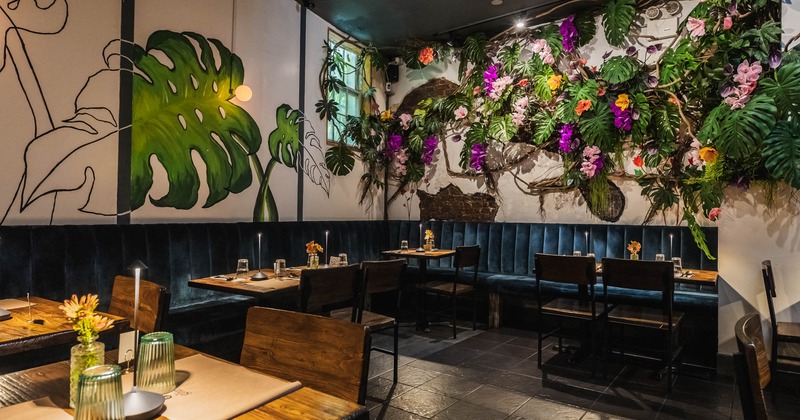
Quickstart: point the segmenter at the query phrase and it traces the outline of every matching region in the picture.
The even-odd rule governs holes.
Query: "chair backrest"
[[[458,269],[470,267],[475,267],[476,271],[480,258],[480,245],[471,245],[467,246],[457,246],[454,261],[454,267]]]
[[[537,253],[535,256],[535,262],[536,276],[537,280],[582,285],[592,285],[597,282],[596,265],[594,257],[586,256],[567,256]]]
[[[738,320],[734,327],[739,353],[734,355],[735,367],[744,417],[748,419],[768,419],[763,390],[769,383],[771,379],[770,367],[762,331],[760,315],[757,313],[749,314]]]
[[[367,261],[360,263],[364,274],[363,279],[363,294],[382,293],[400,289],[402,276],[407,264],[405,259],[393,259],[395,260],[377,261]]]
[[[310,313],[321,313],[337,307],[350,306],[355,302],[358,279],[360,269],[358,264],[352,264],[347,266],[302,270],[299,288],[299,305],[300,311]]]
[[[165,287],[149,281],[140,279],[140,292],[138,318],[138,329],[147,332],[162,331],[169,308],[170,296]],[[124,276],[115,276],[108,313],[128,318],[133,328],[134,317],[135,278]]]
[[[775,281],[772,266],[770,260],[764,260],[762,263],[762,275],[764,283],[771,323],[774,337],[777,331],[777,317],[776,317],[773,299],[776,295]]]
[[[370,335],[364,326],[327,317],[262,307],[253,307],[248,310],[245,335],[240,362],[243,366],[287,380],[300,382],[304,385],[349,401],[364,404],[369,362]]]

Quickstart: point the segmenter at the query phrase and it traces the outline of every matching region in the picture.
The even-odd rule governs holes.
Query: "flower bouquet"
[[[324,252],[321,245],[312,240],[312,241],[306,244],[306,251],[308,255],[308,259],[307,266],[309,268],[314,269],[319,267],[319,258],[318,253]]]
[[[634,260],[638,260],[639,258],[638,252],[639,253],[641,249],[641,245],[639,242],[635,241],[631,241],[627,247],[627,248],[630,253],[630,259]]]

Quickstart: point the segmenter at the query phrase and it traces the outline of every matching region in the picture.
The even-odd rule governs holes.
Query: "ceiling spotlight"
[[[524,21],[520,20],[516,22],[515,27],[519,29],[520,29],[524,28],[525,24]]]
[[[491,0],[490,3],[491,5],[496,6],[502,5],[505,2],[502,0]]]

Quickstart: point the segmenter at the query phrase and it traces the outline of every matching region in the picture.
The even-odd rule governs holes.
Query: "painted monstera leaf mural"
[[[255,154],[261,146],[261,134],[253,118],[243,109],[232,103],[233,90],[243,82],[244,72],[241,60],[216,39],[208,39],[196,33],[186,32],[156,31],[149,38],[145,49],[135,45],[134,61],[137,71],[134,78],[132,155],[131,160],[131,205],[134,210],[142,206],[153,184],[153,168],[150,162],[154,156],[166,171],[170,189],[162,198],[149,197],[154,206],[187,209],[196,206],[201,180],[192,158],[196,153],[206,164],[206,178],[209,194],[202,207],[209,207],[226,198],[229,194],[243,191],[252,184],[251,159],[257,161]]]

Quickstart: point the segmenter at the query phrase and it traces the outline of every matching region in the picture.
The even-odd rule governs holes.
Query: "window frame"
[[[358,68],[357,63],[358,58],[361,54],[363,48],[357,41],[351,42],[347,41],[340,44],[338,48],[353,54],[357,62],[348,67],[355,72],[355,83],[357,88],[346,85],[339,90],[345,92],[345,100],[349,97],[355,97],[357,100],[356,108],[358,111],[354,116],[359,117],[365,106],[364,94],[368,89],[370,82],[371,74],[368,70],[368,63],[364,69]],[[331,137],[336,135],[336,131],[331,129],[333,124],[343,124],[338,120],[334,120],[328,117],[325,123],[325,131],[326,143],[329,145],[338,145],[340,139]],[[348,38],[337,31],[329,28],[328,33],[327,42],[329,48]],[[339,117],[346,119],[346,115],[353,115],[343,113],[342,108],[347,105],[339,102]],[[326,100],[330,100],[333,93],[325,91]],[[350,141],[346,141],[347,146],[354,148],[357,146]],[[342,77],[342,82],[346,82],[346,77]]]

